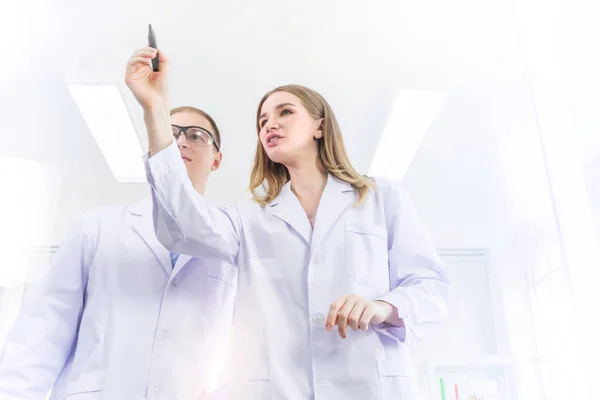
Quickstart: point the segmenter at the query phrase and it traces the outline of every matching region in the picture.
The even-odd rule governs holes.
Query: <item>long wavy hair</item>
[[[257,133],[260,134],[260,117],[263,104],[269,96],[277,92],[287,92],[299,98],[303,105],[314,120],[323,119],[322,126],[322,138],[317,139],[319,167],[325,172],[351,185],[357,194],[357,205],[361,204],[365,199],[369,191],[374,185],[371,179],[358,173],[353,167],[347,155],[343,140],[341,131],[334,113],[330,105],[318,92],[300,85],[286,85],[275,88],[264,95],[258,106],[256,117],[256,125]],[[257,143],[249,187],[254,200],[263,206],[267,205],[278,196],[282,188],[290,179],[289,172],[283,164],[273,162],[268,157],[259,139]],[[265,195],[257,194],[257,190],[260,186],[267,194]]]

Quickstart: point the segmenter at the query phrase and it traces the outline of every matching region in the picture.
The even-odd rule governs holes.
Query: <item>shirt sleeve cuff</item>
[[[412,332],[411,327],[410,320],[408,316],[408,311],[403,308],[399,300],[394,292],[391,292],[386,295],[376,300],[385,302],[391,305],[393,309],[393,313],[389,321],[375,326],[375,330],[391,338],[412,345],[416,340],[416,335]]]

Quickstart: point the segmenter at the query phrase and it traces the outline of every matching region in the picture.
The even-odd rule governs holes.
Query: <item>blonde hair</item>
[[[358,173],[351,164],[348,158],[339,126],[333,110],[324,98],[318,92],[300,85],[286,85],[273,89],[264,95],[258,106],[256,122],[257,133],[260,134],[260,117],[263,104],[269,96],[277,92],[287,92],[299,98],[311,117],[316,120],[323,119],[321,128],[323,136],[317,141],[319,166],[325,172],[351,185],[357,194],[357,201],[355,205],[360,205],[365,199],[370,189],[374,187],[373,181],[369,178]],[[290,180],[289,172],[283,164],[273,162],[268,157],[259,139],[258,139],[255,154],[249,188],[255,201],[264,207],[276,198],[285,184]],[[255,192],[260,186],[266,191],[266,195],[260,196]]]

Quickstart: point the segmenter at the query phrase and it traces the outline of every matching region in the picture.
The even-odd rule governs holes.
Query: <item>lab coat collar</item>
[[[354,191],[351,185],[331,175],[328,175],[327,183],[320,201],[313,231],[306,215],[302,207],[297,198],[291,189],[291,182],[289,181],[284,185],[279,195],[268,205],[273,215],[283,220],[301,235],[301,236],[311,248],[311,255],[321,239],[325,236],[329,229],[345,209],[355,200]]]
[[[282,188],[278,196],[268,205],[273,215],[283,220],[297,232],[304,240],[308,247],[310,246],[312,231],[310,224],[302,207],[296,196],[291,190],[291,181],[288,181]]]

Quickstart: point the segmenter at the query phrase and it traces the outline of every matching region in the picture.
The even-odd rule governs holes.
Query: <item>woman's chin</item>
[[[277,148],[272,148],[274,149],[268,149],[271,151],[267,152],[267,155],[272,162],[276,163],[285,164],[286,158],[287,160],[286,153],[281,151]]]

